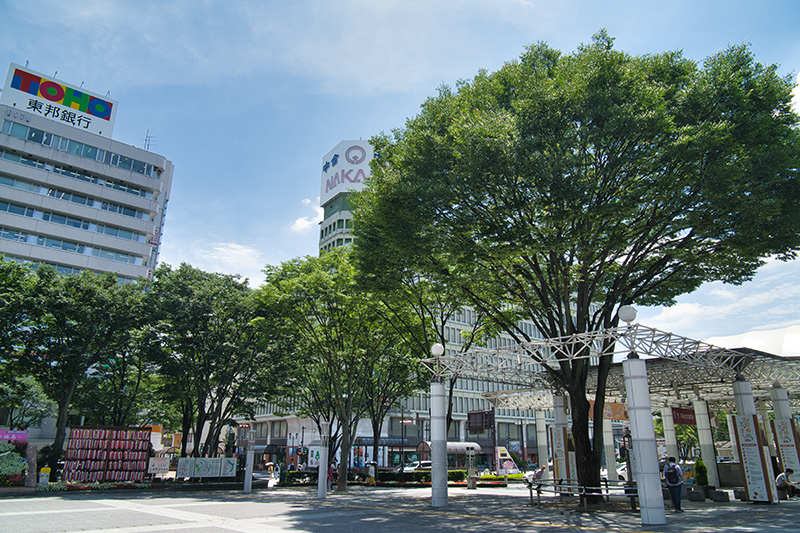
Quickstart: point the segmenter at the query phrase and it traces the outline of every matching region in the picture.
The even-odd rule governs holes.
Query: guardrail
[[[532,483],[527,483],[530,491],[531,505],[541,508],[541,498],[542,492],[551,492],[559,496],[562,500],[567,496],[579,496],[584,506],[584,510],[588,511],[588,496],[603,496],[608,503],[612,495],[617,495],[629,498],[632,511],[636,511],[636,499],[638,495],[638,491],[635,485],[631,485],[626,482],[602,480],[602,487],[588,487],[566,480],[537,480]],[[533,494],[535,489],[538,501],[534,504]]]

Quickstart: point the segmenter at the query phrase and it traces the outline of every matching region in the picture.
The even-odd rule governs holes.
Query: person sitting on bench
[[[800,496],[800,489],[797,488],[796,484],[789,479],[794,470],[790,468],[786,468],[785,471],[777,476],[776,481],[777,488],[785,491],[788,498],[791,498]]]

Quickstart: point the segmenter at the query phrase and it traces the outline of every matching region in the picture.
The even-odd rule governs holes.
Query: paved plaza
[[[776,505],[757,505],[746,503],[685,502],[686,512],[679,514],[667,513],[667,526],[642,526],[639,513],[621,510],[580,512],[576,501],[561,505],[555,497],[548,497],[543,508],[531,507],[528,490],[523,485],[512,485],[507,488],[448,488],[448,507],[435,509],[430,506],[430,489],[400,489],[353,487],[346,493],[331,492],[324,500],[316,499],[316,487],[269,489],[247,494],[237,491],[194,492],[124,491],[65,493],[46,495],[5,495],[0,498],[0,533],[77,532],[260,532],[283,531],[306,532],[406,532],[429,531],[504,532],[514,531],[561,532],[702,532],[713,531],[736,532],[797,532],[800,528],[800,501],[782,502]]]

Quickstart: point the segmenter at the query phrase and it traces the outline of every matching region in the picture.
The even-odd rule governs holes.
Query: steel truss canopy
[[[435,379],[454,377],[499,383],[507,386],[508,390],[484,394],[496,407],[520,409],[539,409],[552,407],[552,395],[560,391],[549,370],[558,372],[562,363],[590,359],[591,370],[587,386],[587,396],[592,400],[597,387],[597,363],[600,357],[611,357],[617,362],[612,365],[607,382],[606,402],[625,402],[625,390],[621,361],[626,357],[641,357],[647,360],[648,380],[653,407],[689,404],[696,399],[706,400],[716,408],[733,412],[732,382],[738,378],[750,381],[756,401],[770,401],[769,390],[777,384],[786,389],[793,404],[800,407],[800,358],[787,358],[745,348],[727,349],[641,325],[625,326],[548,339],[535,340],[493,350],[479,349],[429,358],[422,361]]]

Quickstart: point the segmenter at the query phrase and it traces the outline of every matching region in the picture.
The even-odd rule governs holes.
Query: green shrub
[[[708,470],[702,459],[698,458],[695,464],[694,472],[695,480],[696,484],[702,486],[708,485],[709,482],[708,477]]]

